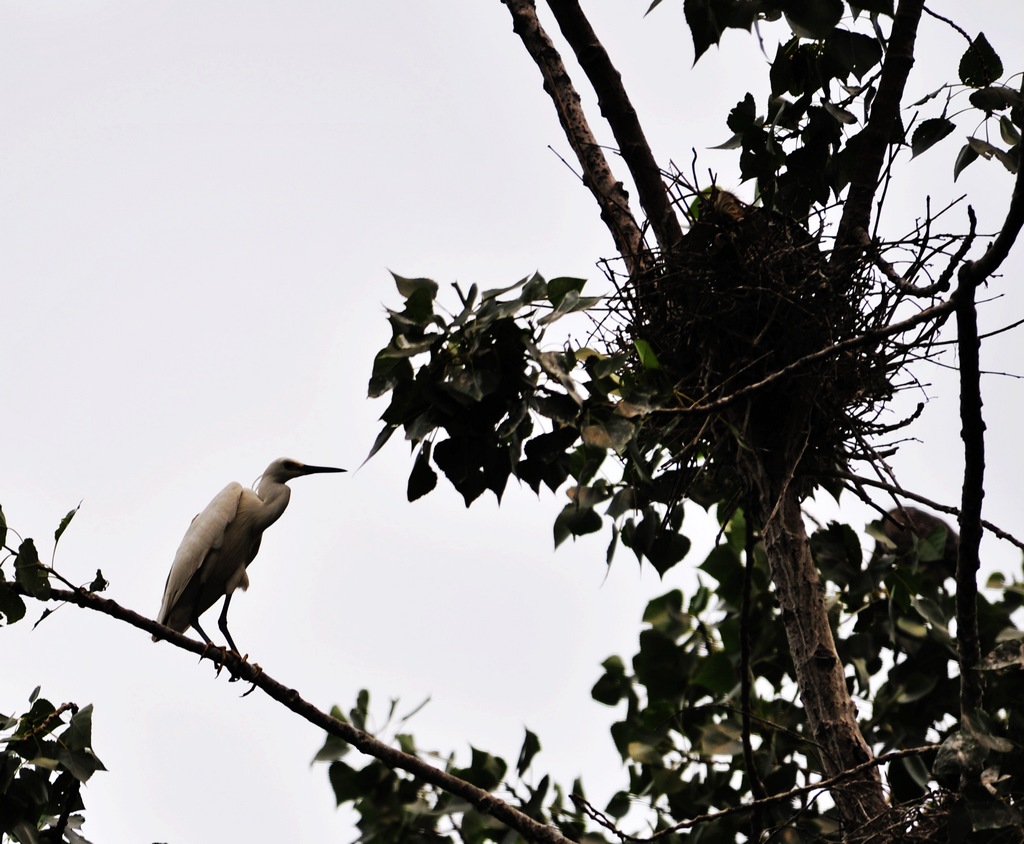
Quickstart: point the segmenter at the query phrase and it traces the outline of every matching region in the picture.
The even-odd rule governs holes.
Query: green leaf
[[[517,773],[521,778],[529,767],[534,756],[540,751],[541,747],[538,736],[526,728],[524,741],[517,762]]]
[[[957,156],[954,166],[954,182],[962,171],[979,157],[978,153],[970,143],[966,143],[961,149]]]
[[[625,669],[621,659],[615,655],[605,660],[602,666],[606,671],[599,679],[591,690],[591,695],[594,700],[608,706],[614,706],[628,694],[630,687],[630,683],[625,673]]]
[[[1011,118],[1006,115],[1001,115],[999,119],[1000,131],[1001,136],[1004,142],[1012,146],[1020,143],[1021,138],[1021,134],[1014,125]]]
[[[47,572],[39,560],[33,540],[27,538],[20,545],[15,564],[16,580],[29,596],[42,600],[48,600],[50,593],[50,586]]]
[[[77,506],[68,512],[61,521],[54,535],[55,545],[58,543],[61,537],[80,508],[81,506],[81,501]]]
[[[397,426],[391,425],[387,425],[377,436],[367,456],[363,462],[364,464],[374,456],[383,446],[387,442],[397,429]]]
[[[0,506],[0,550],[6,545],[7,531],[8,530],[5,516],[3,512],[2,506]]]
[[[314,757],[311,764],[316,762],[325,761],[333,762],[341,758],[349,751],[350,747],[349,743],[339,737],[332,734],[327,734],[324,744]],[[347,718],[336,704],[331,710],[331,716],[339,720],[347,722]]]
[[[398,275],[392,272],[399,294],[407,299],[411,297],[419,291],[426,291],[427,296],[431,301],[435,298],[438,291],[438,285],[435,281],[425,278],[406,278]]]
[[[987,142],[977,138],[970,137],[967,142],[977,154],[986,159],[990,159],[994,157],[1002,163],[1006,169],[1012,173],[1016,172],[1018,162],[1016,156],[1002,150]],[[937,557],[942,557],[940,553]]]
[[[962,56],[959,67],[959,75],[962,82],[970,87],[981,88],[990,85],[998,79],[1003,73],[1003,66],[1000,59],[985,37],[983,33],[979,34]]]
[[[710,654],[699,663],[699,667],[693,678],[693,683],[701,685],[714,695],[723,697],[737,687],[739,682],[737,668],[730,657],[722,651],[717,651]]]
[[[912,151],[912,157],[916,157],[952,133],[956,128],[952,121],[946,118],[932,118],[923,121],[914,132],[911,143]]]
[[[547,299],[556,307],[560,304],[567,294],[571,292],[580,293],[586,283],[586,279],[569,277],[558,277],[547,282]]]
[[[490,791],[496,788],[501,782],[507,769],[507,765],[501,758],[471,746],[471,765],[467,768],[457,768],[452,771],[453,775],[466,780],[480,788]]]
[[[576,502],[572,502],[565,506],[556,518],[553,530],[556,547],[571,536],[575,537],[597,532],[601,529],[603,522],[602,517],[590,507],[581,506]]]
[[[761,4],[755,0],[684,0],[684,15],[692,37],[695,52],[694,64],[710,46],[718,44],[722,34],[726,28],[737,28],[749,30],[759,13]]]
[[[645,555],[661,576],[685,557],[691,546],[690,540],[683,535],[667,529],[662,529],[658,534]]]
[[[641,364],[646,370],[657,370],[661,368],[659,361],[651,346],[647,341],[640,339],[635,339],[634,344],[639,356]]]

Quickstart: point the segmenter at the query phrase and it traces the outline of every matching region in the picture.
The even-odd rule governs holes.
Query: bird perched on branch
[[[913,506],[891,509],[881,521],[881,529],[884,535],[893,545],[889,548],[884,548],[881,543],[876,547],[875,556],[888,552],[893,554],[898,562],[911,559],[918,565],[929,571],[936,571],[940,580],[955,576],[959,546],[959,533],[943,520]],[[919,550],[920,542],[938,534],[940,528],[946,531],[940,556],[935,549],[928,549],[928,553],[922,554]]]
[[[228,484],[192,522],[179,547],[168,576],[157,621],[173,630],[184,633],[191,625],[209,646],[212,642],[199,623],[199,617],[223,596],[224,602],[218,625],[232,650],[239,654],[227,628],[227,613],[233,591],[248,588],[247,567],[258,553],[263,532],[282,515],[290,500],[289,480],[314,473],[336,473],[346,471],[338,468],[306,465],[292,459],[282,458],[271,463],[261,477],[255,490],[246,489],[236,482]]]

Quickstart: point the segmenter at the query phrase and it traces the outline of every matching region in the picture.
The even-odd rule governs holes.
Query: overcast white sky
[[[547,145],[569,154],[540,80],[499,0],[332,2],[9,0],[0,6],[0,237],[3,327],[0,346],[5,397],[0,501],[11,525],[50,555],[52,532],[66,511],[84,501],[56,557],[63,574],[85,584],[99,566],[111,583],[109,596],[140,612],[156,614],[170,560],[190,519],[229,479],[249,483],[278,455],[356,469],[372,444],[384,404],[364,399],[373,354],[389,337],[383,307],[398,301],[388,272],[503,286],[534,271],[601,279],[593,264],[613,248],[589,194]],[[644,603],[672,587],[689,584],[712,539],[707,518],[689,523],[701,544],[663,583],[622,554],[605,580],[605,534],[553,552],[550,526],[562,500],[511,488],[500,511],[489,499],[467,511],[447,485],[416,505],[405,504],[408,453],[398,439],[358,473],[298,479],[288,514],[266,535],[248,592],[232,603],[233,637],[266,671],[322,707],[351,705],[359,688],[370,688],[378,717],[397,696],[405,710],[433,696],[410,726],[422,747],[467,754],[470,742],[515,761],[525,725],[540,735],[544,750],[534,764],[567,784],[580,773],[603,802],[623,778],[607,728],[615,714],[588,699],[605,656],[632,656]],[[0,712],[21,711],[37,683],[49,700],[96,704],[94,745],[107,767],[86,789],[87,836],[96,842],[354,839],[351,817],[336,811],[324,766],[308,767],[323,735],[258,693],[247,698],[192,657],[102,616],[66,607],[34,631],[25,622],[0,634]],[[763,102],[765,63],[752,38],[733,32],[691,72],[692,50],[678,0],[669,0],[643,20],[648,0],[588,2],[663,165],[726,140],[725,114],[749,88]],[[998,226],[1011,183],[998,164],[978,162],[952,186],[951,164],[964,135],[976,131],[972,116],[942,145],[905,168],[890,208],[896,234],[933,199],[969,192],[986,231]],[[898,460],[906,484],[953,503],[960,484],[955,385],[934,367],[921,375],[935,384],[917,444],[905,445]],[[988,516],[1013,530],[1018,510],[1020,384],[1009,378],[986,381],[990,445]],[[931,7],[988,36],[1010,69],[1024,64],[1018,45],[1024,10],[1016,0],[970,4],[936,0]],[[929,17],[911,98],[954,80],[964,41]],[[989,292],[1007,296],[982,315],[988,328],[1022,317],[1018,254]],[[985,365],[1021,372],[1018,333],[987,345]],[[701,163],[735,186],[735,153],[702,152]],[[1018,554],[987,542],[988,560],[1019,570]],[[853,506],[843,516],[862,525],[871,515]]]

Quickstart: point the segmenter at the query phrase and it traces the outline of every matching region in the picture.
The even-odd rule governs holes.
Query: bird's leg
[[[197,631],[206,644],[200,657],[200,661],[206,657],[207,653],[210,649],[221,651],[221,660],[215,660],[216,670],[216,674],[218,677],[223,667],[226,650],[221,646],[216,646],[198,623],[198,618],[191,622],[191,627]]]
[[[246,661],[248,655],[242,656],[240,652],[232,639],[227,626],[227,614],[231,597],[231,592],[225,596],[224,603],[218,621],[218,626],[225,636],[227,641],[230,646],[233,653],[243,661]],[[240,678],[233,673],[229,681],[233,682]]]

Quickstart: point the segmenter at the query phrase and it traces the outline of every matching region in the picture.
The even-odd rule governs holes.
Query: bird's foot
[[[240,696],[244,698],[253,692],[257,687],[257,680],[263,672],[261,666],[257,663],[252,663],[251,667],[254,671],[254,674],[250,681],[253,685],[245,692]]]
[[[231,654],[240,660],[241,662],[248,663],[248,654],[242,655],[235,651],[231,651]],[[235,682],[242,678],[236,673],[232,672],[229,682]]]
[[[216,646],[211,642],[207,642],[204,647],[200,657],[200,663],[204,658],[209,658],[213,660],[216,668],[216,672],[215,676],[219,677],[224,665],[228,651],[224,646]],[[210,651],[219,652],[219,659],[215,656],[208,656]]]

